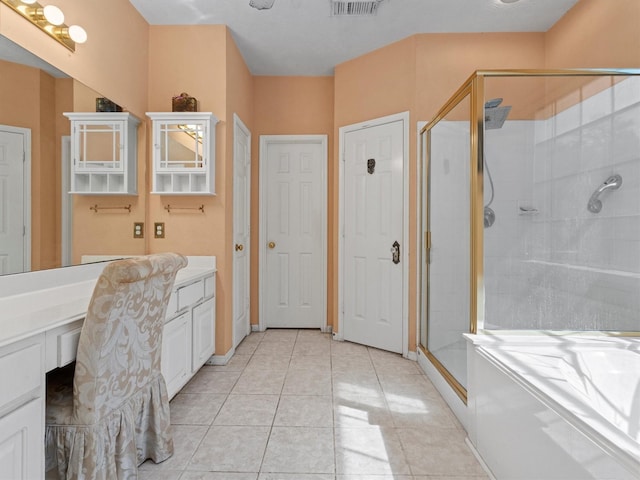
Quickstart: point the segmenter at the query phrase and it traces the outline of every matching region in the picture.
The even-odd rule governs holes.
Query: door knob
[[[268,247],[271,249],[274,249],[276,245],[275,242],[272,241],[268,243]]]
[[[236,244],[235,247],[235,251],[243,251],[243,245],[241,244]]]

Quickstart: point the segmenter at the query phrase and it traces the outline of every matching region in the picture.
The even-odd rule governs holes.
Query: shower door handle
[[[400,245],[396,240],[392,245],[391,250],[390,250],[392,254],[392,260],[394,264],[398,264],[400,261]]]

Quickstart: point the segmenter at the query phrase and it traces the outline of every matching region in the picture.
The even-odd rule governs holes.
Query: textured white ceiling
[[[332,75],[334,66],[398,40],[417,33],[506,32],[545,32],[579,0],[521,0],[517,3],[505,4],[498,0],[383,0],[375,17],[331,17],[330,12],[330,0],[276,0],[271,10],[257,10],[249,6],[249,0],[129,0],[148,22],[157,25],[227,24],[251,72],[256,75]]]

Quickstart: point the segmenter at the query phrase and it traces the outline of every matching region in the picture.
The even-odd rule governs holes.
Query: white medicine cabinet
[[[137,191],[137,129],[140,121],[129,113],[97,112],[99,113],[63,113],[71,122],[71,189],[69,193],[97,195],[135,195]]]
[[[151,112],[146,114],[152,121],[153,188],[151,193],[166,195],[215,195],[215,128],[218,120],[211,112]]]

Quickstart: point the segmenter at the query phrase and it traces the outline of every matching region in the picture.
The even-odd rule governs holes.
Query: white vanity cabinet
[[[44,464],[44,334],[40,334],[26,340],[0,348],[0,478],[9,478],[13,480],[30,480],[43,478]]]
[[[137,191],[137,129],[140,121],[129,113],[63,113],[71,122],[71,193],[76,194],[107,195],[134,195]]]
[[[215,127],[218,120],[211,112],[150,112],[146,114],[152,121],[153,186],[151,193],[166,195],[215,195]]]
[[[174,290],[167,309],[167,321],[164,328],[162,346],[162,372],[166,382],[169,398],[173,397],[193,376],[213,354],[215,350],[215,273],[185,285],[180,285]]]

